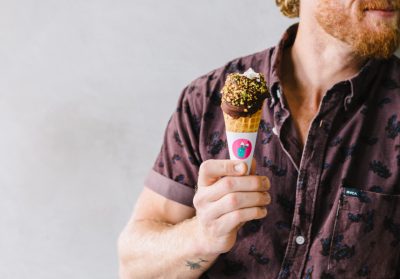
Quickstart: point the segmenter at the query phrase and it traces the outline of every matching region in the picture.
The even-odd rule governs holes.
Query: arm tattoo
[[[198,260],[201,260],[197,262],[187,261],[186,262],[186,266],[187,266],[191,269],[189,270],[194,270],[202,268],[201,267],[201,263],[206,262],[208,261],[201,259]]]

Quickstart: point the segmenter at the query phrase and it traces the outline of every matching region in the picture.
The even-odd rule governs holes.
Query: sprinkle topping
[[[255,73],[251,68],[243,74],[233,73],[228,75],[224,86],[221,91],[222,95],[222,101],[228,105],[235,107],[235,113],[239,112],[245,115],[250,115],[254,113],[261,108],[263,102],[269,95],[265,80],[262,74]],[[228,110],[225,112],[229,114]]]

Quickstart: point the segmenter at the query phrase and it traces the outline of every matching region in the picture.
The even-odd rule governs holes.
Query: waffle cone
[[[249,117],[245,117],[233,118],[227,114],[223,112],[225,122],[226,130],[232,132],[241,132],[246,133],[257,132],[259,128],[259,124],[261,119],[261,109]]]

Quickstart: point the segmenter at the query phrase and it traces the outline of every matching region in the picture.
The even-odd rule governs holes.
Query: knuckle
[[[193,199],[193,204],[196,209],[198,209],[202,207],[204,202],[204,199],[202,194],[198,192],[199,193],[196,193]]]
[[[203,173],[206,172],[207,172],[207,171],[213,163],[212,161],[214,160],[210,159],[208,160],[207,160],[201,163],[199,170],[199,172]]]
[[[234,190],[234,187],[235,183],[233,178],[229,177],[225,177],[224,180],[225,187],[228,192],[230,192]]]
[[[234,208],[236,208],[237,207],[239,203],[239,199],[238,199],[237,195],[233,194],[230,194],[228,200],[230,206]]]
[[[243,216],[240,210],[239,210],[232,212],[232,218],[235,223],[237,223],[241,222]]]
[[[200,199],[198,194],[196,194],[193,199],[193,204],[196,209],[198,209],[200,205]]]

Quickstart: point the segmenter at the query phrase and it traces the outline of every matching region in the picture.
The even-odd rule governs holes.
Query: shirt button
[[[297,236],[295,240],[298,245],[303,245],[305,242],[305,238],[302,236]]]
[[[280,99],[281,97],[281,92],[279,88],[276,90],[276,92],[277,98]]]

